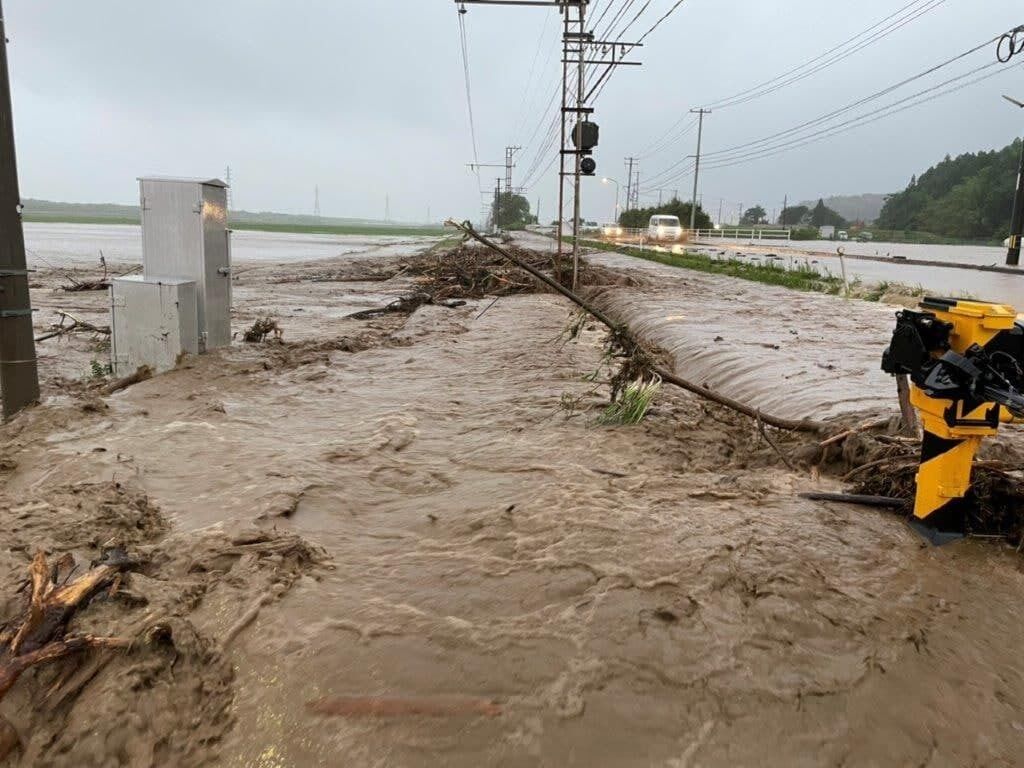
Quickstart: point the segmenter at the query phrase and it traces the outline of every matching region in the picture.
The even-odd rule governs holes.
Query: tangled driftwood
[[[250,343],[259,343],[264,341],[267,337],[272,335],[276,339],[281,339],[283,336],[283,332],[276,320],[270,317],[258,318],[250,328],[244,332],[243,341]]]
[[[53,324],[50,331],[35,338],[36,343],[77,332],[85,332],[92,333],[98,336],[109,336],[111,332],[110,326],[97,326],[82,320],[62,310],[58,310],[59,321]]]

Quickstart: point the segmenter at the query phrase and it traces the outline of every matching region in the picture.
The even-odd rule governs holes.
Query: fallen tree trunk
[[[831,427],[827,424],[809,419],[788,419],[764,413],[757,409],[680,376],[660,366],[652,365],[650,370],[666,382],[754,419],[779,429],[820,433],[828,431]],[[614,321],[605,313],[592,305],[577,294],[499,245],[479,234],[468,222],[460,223],[450,220],[446,224],[455,227],[470,237],[498,253],[583,309],[621,338],[638,348],[643,348],[628,329],[623,325]]]
[[[147,365],[142,365],[134,373],[111,382],[102,389],[103,395],[110,395],[147,379],[152,378],[154,374],[153,369]]]

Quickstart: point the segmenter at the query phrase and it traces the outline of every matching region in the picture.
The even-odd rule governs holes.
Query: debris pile
[[[283,332],[276,320],[270,316],[257,319],[251,327],[244,332],[243,340],[248,343],[262,343],[267,337],[272,336],[276,340],[280,340],[283,336]]]
[[[539,292],[548,290],[544,285],[498,253],[490,250],[468,245],[463,245],[450,251],[429,253],[411,259],[406,262],[404,272],[417,277],[434,302],[451,299],[477,299]],[[525,263],[549,275],[563,286],[571,285],[572,271],[571,258],[557,259],[553,253],[544,253],[510,246],[508,250]],[[579,272],[579,284],[590,286],[622,283],[623,276],[581,260]]]
[[[971,536],[1004,538],[1020,548],[1024,546],[1024,480],[1019,476],[1024,469],[1024,461],[983,460],[974,462],[971,489],[963,500],[965,533]],[[862,470],[847,475],[856,474],[858,479],[853,488],[853,493],[891,497],[905,500],[905,504],[896,510],[902,514],[911,515],[916,487],[916,475],[920,461],[918,449],[893,450],[894,446],[883,444],[885,456],[865,463]]]

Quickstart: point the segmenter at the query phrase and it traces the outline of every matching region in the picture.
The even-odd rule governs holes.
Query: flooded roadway
[[[582,377],[600,364],[602,334],[595,328],[569,344],[556,340],[569,322],[568,306],[552,295],[520,296],[451,310],[427,306],[397,325],[326,319],[335,309],[409,288],[407,282],[321,282],[324,267],[342,270],[343,260],[244,272],[235,293],[241,314],[281,309],[288,348],[237,346],[108,398],[109,411],[60,412],[62,398],[51,402],[60,430],[17,435],[19,469],[8,479],[13,491],[44,487],[49,478],[135,479],[184,531],[241,521],[297,532],[327,550],[329,561],[265,607],[230,648],[235,671],[234,727],[217,746],[217,764],[244,766],[635,766],[1016,765],[1024,743],[1024,673],[1014,639],[1024,633],[1019,557],[978,541],[929,550],[895,518],[879,513],[797,499],[795,491],[836,485],[783,469],[750,422],[684,395],[664,391],[652,416],[638,428],[600,428],[592,422],[603,398]],[[658,324],[639,295],[611,288],[605,300],[671,347],[679,328],[704,324],[737,355],[736,388],[747,400],[785,406],[782,387],[802,409],[818,403],[839,413],[887,402],[891,383],[866,371],[886,309],[818,296],[794,304],[756,284],[679,272],[650,296],[663,321],[675,291],[691,323]],[[325,344],[377,324],[382,343],[354,353]],[[216,638],[249,604],[193,618]],[[407,702],[388,717],[351,704],[367,699]],[[778,379],[784,368],[823,379],[804,388]],[[821,336],[773,349],[765,344],[808,334],[817,323]],[[760,378],[742,369],[741,362],[768,366]],[[828,373],[816,363],[836,360],[843,367]],[[400,714],[432,707],[440,716]]]
[[[782,256],[780,265],[789,268],[803,265],[832,276],[841,276],[844,269],[836,250],[841,247],[848,256],[844,261],[848,280],[866,284],[897,283],[912,288],[922,288],[934,295],[971,298],[1008,303],[1024,308],[1024,267],[1014,274],[948,267],[908,264],[898,258],[968,264],[979,266],[1005,266],[1006,249],[982,246],[957,246],[819,241],[773,243],[769,241],[737,242],[733,240],[702,241],[694,250],[710,255],[721,253],[749,260],[753,257],[763,260],[768,253]],[[854,258],[858,255],[883,259],[879,261]]]

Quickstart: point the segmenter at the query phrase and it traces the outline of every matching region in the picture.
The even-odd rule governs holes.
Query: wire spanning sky
[[[149,173],[219,176],[231,165],[236,205],[245,209],[311,213],[317,184],[323,215],[382,219],[387,195],[392,219],[421,222],[428,215],[474,218],[481,208],[477,176],[464,165],[473,160],[456,9],[449,0],[362,2],[347,0],[177,2],[5,0],[22,196],[79,202],[137,202],[136,176]],[[658,194],[644,178],[666,179],[664,194],[690,194],[685,157],[695,151],[695,133],[683,116],[689,108],[726,100],[820,55],[908,4],[909,0],[789,0],[784,4],[685,0],[636,53],[645,66],[619,69],[599,96],[595,119],[602,127],[597,172],[625,182],[624,156],[641,154],[641,186],[651,201]],[[1002,146],[1024,132],[1024,114],[998,98],[1003,93],[1024,97],[1024,66],[879,121],[778,155],[708,170],[701,175],[701,193],[709,210],[722,199],[779,209],[785,194],[793,201],[833,194],[894,191],[944,155]],[[838,109],[1024,22],[1024,9],[1017,0],[921,2],[922,13],[867,48],[772,93],[715,111],[705,119],[704,149],[708,152],[749,144]],[[481,162],[502,162],[505,144],[524,144],[515,177],[518,184],[533,167],[530,202],[540,199],[544,220],[555,218],[556,167],[534,162],[554,113],[541,120],[554,95],[559,69],[556,10],[470,6],[465,21],[477,145]],[[615,187],[591,178],[584,185],[584,216],[603,221],[612,214]],[[623,39],[642,34],[675,4],[674,0],[653,0]],[[605,26],[629,0],[595,0],[594,15]],[[994,48],[945,73],[946,79],[994,59]],[[499,169],[482,169],[480,185],[491,190]],[[621,27],[645,5],[636,1],[617,25]]]

